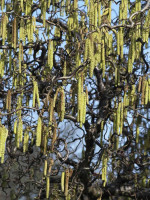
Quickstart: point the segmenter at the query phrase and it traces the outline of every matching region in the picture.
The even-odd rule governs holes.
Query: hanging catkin
[[[17,38],[17,21],[16,16],[13,21],[12,30],[12,47],[16,48]]]
[[[37,129],[36,132],[36,146],[40,146],[41,144],[41,140],[42,126],[42,121],[40,116],[38,119]]]
[[[8,131],[1,123],[0,125],[0,153],[1,163],[5,162],[4,161],[5,148],[6,140],[8,135]]]
[[[62,172],[61,177],[61,188],[62,192],[64,192],[65,184],[65,172]]]
[[[60,117],[60,121],[63,121],[64,120],[65,108],[65,93],[63,88],[62,86],[60,90],[61,98],[61,105],[60,110],[61,114]]]
[[[10,113],[11,109],[11,90],[8,90],[6,100],[6,108]]]
[[[48,66],[50,67],[50,71],[52,69],[53,65],[53,40],[49,40],[48,47]]]

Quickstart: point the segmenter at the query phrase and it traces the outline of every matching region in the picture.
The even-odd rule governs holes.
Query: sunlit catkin
[[[120,115],[120,134],[122,134],[123,127],[124,121],[124,109],[123,102],[121,102]]]
[[[44,163],[44,173],[43,173],[46,178],[47,174],[47,158]]]
[[[60,121],[63,121],[64,120],[65,108],[65,93],[63,88],[62,86],[60,91],[61,97],[61,106],[60,110],[61,112]]]
[[[105,74],[105,42],[103,37],[102,42],[102,56],[101,54],[102,58],[101,56],[102,62],[102,73],[104,78]]]
[[[14,125],[14,134],[18,133],[17,132],[17,120],[15,120]]]
[[[143,76],[142,81],[142,89],[141,102],[142,106],[144,104],[145,94],[145,90],[146,86],[145,88],[146,84],[146,78],[147,77]]]
[[[64,192],[65,184],[65,172],[62,172],[61,177],[61,188],[62,192]]]
[[[49,198],[50,186],[50,177],[48,175],[46,178],[46,198],[48,199]]]
[[[102,176],[103,186],[105,187],[107,179],[106,180],[107,170],[107,158],[105,154],[103,154],[102,159]]]
[[[36,146],[38,146],[38,148],[41,144],[41,140],[42,126],[42,121],[40,116],[38,119],[38,121],[36,133]]]
[[[19,148],[20,144],[21,141],[22,143],[23,135],[23,123],[21,117],[19,117],[18,127],[17,134],[17,148]]]
[[[22,41],[20,41],[19,46],[19,73],[21,73],[21,65],[23,58],[23,48]]]
[[[146,81],[145,92],[145,105],[147,105],[148,101],[149,88],[148,81]]]
[[[48,47],[48,66],[50,67],[50,71],[52,69],[53,65],[53,40],[49,40]]]
[[[11,90],[8,90],[6,100],[6,108],[10,113],[11,109]]]
[[[117,54],[120,55],[120,40],[119,35],[120,37],[119,32],[118,30],[117,37]]]
[[[16,48],[17,38],[17,21],[16,16],[13,21],[12,30],[12,47],[15,48]]]
[[[93,40],[93,36],[91,33],[90,40],[89,52],[90,64],[89,74],[91,78],[93,75],[94,66],[95,62],[94,64],[95,61],[94,56],[94,45]]]
[[[22,42],[25,43],[25,33],[24,20],[22,17],[20,20],[20,40],[24,41]]]
[[[150,9],[147,13],[145,21],[142,32],[143,43],[144,42],[148,43],[149,36],[149,32],[150,20]]]
[[[2,15],[2,23],[1,24],[2,28],[1,26],[2,32],[2,45],[6,44],[5,43],[5,41],[7,37],[7,28],[8,18],[6,14],[4,12]]]
[[[84,55],[84,61],[86,61],[88,57],[89,47],[89,45],[90,41],[88,37],[85,41]]]
[[[36,93],[36,83],[34,79],[33,84],[33,95],[32,106],[35,107],[35,103]]]
[[[29,138],[29,134],[27,130],[26,130],[24,134],[24,138],[23,149],[24,154],[28,149]]]
[[[120,113],[121,103],[119,101],[116,115],[116,130],[117,134],[119,134],[120,120]]]
[[[0,153],[1,163],[5,162],[4,161],[5,147],[6,141],[8,134],[8,130],[2,125],[0,125]]]

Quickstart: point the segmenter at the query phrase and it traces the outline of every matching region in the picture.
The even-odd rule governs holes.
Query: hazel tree
[[[150,0],[122,0],[118,1],[112,0],[60,0],[0,0],[0,7],[0,127],[0,195],[4,196],[3,199],[19,199],[23,198],[38,199],[82,199],[86,200],[117,199],[147,199],[150,195],[150,116],[149,112],[150,98],[150,79],[149,62],[150,14]]]

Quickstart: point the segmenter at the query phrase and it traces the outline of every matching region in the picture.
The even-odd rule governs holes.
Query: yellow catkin
[[[143,42],[149,43],[148,42],[149,37],[149,33],[150,19],[150,10],[149,10],[146,16],[145,22],[143,27],[142,34]]]
[[[22,41],[20,41],[19,48],[19,73],[21,73],[21,65],[23,58],[23,48]]]
[[[89,47],[89,43],[90,41],[88,37],[85,41],[84,55],[84,61],[86,61],[88,57]]]
[[[133,65],[132,61],[131,48],[131,44],[129,48],[128,62],[128,73],[132,73],[132,65]]]
[[[0,153],[1,163],[5,162],[4,161],[5,147],[6,142],[8,134],[8,130],[2,125],[0,125]]]
[[[38,121],[36,133],[36,146],[40,147],[39,146],[41,145],[41,141],[42,127],[42,121],[40,116],[38,119]]]
[[[136,89],[135,85],[132,85],[131,94],[130,93],[131,101],[131,105],[134,105],[135,99],[135,89]]]
[[[89,73],[91,78],[93,76],[94,64],[94,60],[95,62],[94,57],[94,48],[93,37],[91,33],[90,39],[89,52],[90,64],[90,68]]]
[[[64,16],[65,6],[65,0],[62,0],[61,3],[60,15],[63,17]]]
[[[145,92],[145,105],[147,105],[148,101],[149,88],[148,81],[146,81]]]
[[[32,20],[33,32],[35,32],[36,28],[36,19],[33,15]]]
[[[83,104],[83,77],[80,73],[78,76],[78,110],[77,121],[80,122],[80,126],[82,126],[82,118],[83,120],[82,116],[83,108],[82,102]]]
[[[2,32],[2,45],[6,44],[5,43],[6,38],[7,40],[7,28],[8,18],[6,14],[4,12],[2,15],[2,26],[1,24],[2,28],[1,26]]]
[[[5,1],[3,0],[1,0],[1,8],[2,12],[5,7]]]
[[[98,11],[98,26],[102,25],[101,24],[101,2],[98,2],[97,6],[98,4],[98,9],[97,7]]]
[[[50,67],[50,71],[52,69],[53,65],[53,40],[49,40],[48,47],[48,66]]]
[[[99,3],[94,3],[94,26],[96,29],[97,25],[97,19],[98,15],[97,10],[97,4]]]
[[[66,169],[65,174],[65,196],[69,195],[68,194],[69,180],[69,169]]]
[[[29,134],[27,130],[26,130],[24,134],[24,138],[23,149],[24,154],[28,149],[29,138]]]
[[[56,38],[60,38],[60,28],[59,28],[56,26],[55,28],[54,35]]]
[[[50,188],[50,178],[51,177],[47,176],[46,181],[46,198],[48,199],[49,198]]]
[[[17,119],[14,123],[14,134],[18,133],[17,132]]]
[[[124,112],[124,109],[123,102],[121,102],[120,115],[120,134],[122,134],[122,131],[124,122],[123,118],[124,120],[124,114],[123,116]]]
[[[28,40],[30,43],[31,39],[30,40],[31,37],[31,20],[29,19],[27,19],[26,31]]]
[[[20,5],[22,12],[24,12],[24,4],[23,0],[21,0]]]
[[[21,117],[19,117],[19,120],[17,134],[17,148],[19,148],[20,144],[21,141],[22,143],[23,135],[23,123]]]
[[[52,123],[54,111],[54,99],[50,98],[49,111],[50,111],[49,118],[49,123],[51,126]]]
[[[33,18],[31,18],[30,21],[30,42],[31,42],[34,40],[33,35],[33,31],[34,33],[35,26],[33,26]],[[32,54],[32,48],[28,49],[30,50],[30,54]]]
[[[123,50],[124,38],[124,34],[123,36],[124,31],[123,27],[120,27],[119,33],[120,47],[119,46],[120,50],[120,58],[123,59]]]
[[[104,78],[105,74],[105,42],[103,37],[102,42],[102,49],[101,53],[102,53],[101,57],[102,61],[102,73]]]
[[[36,98],[38,106],[39,108],[40,106],[40,101],[39,94],[38,85],[36,81]]]
[[[65,187],[65,172],[62,172],[61,177],[61,189],[63,193],[64,191],[64,187],[65,189],[64,185]]]
[[[36,84],[34,80],[33,82],[33,95],[32,106],[35,107],[35,103],[36,91]]]
[[[120,40],[119,35],[120,37],[119,32],[118,30],[117,37],[117,54],[120,55]]]
[[[22,42],[25,43],[25,30],[24,23],[24,19],[21,18],[20,23],[20,40],[24,41]]]
[[[107,174],[107,158],[105,154],[103,154],[102,161],[102,174],[103,186],[105,187],[107,180],[106,178]]]
[[[120,120],[120,108],[121,104],[119,103],[118,102],[118,107],[116,115],[116,130],[117,134],[119,134]]]
[[[45,21],[46,17],[46,13],[47,3],[45,0],[42,0],[41,7],[42,14],[43,24],[44,28],[45,27],[46,19]]]
[[[145,88],[146,84],[146,77],[144,76],[142,80],[142,89],[141,102],[142,106],[144,104],[145,94],[145,90],[146,86]]]
[[[47,160],[45,160],[44,165],[44,175],[46,178],[47,174]]]
[[[16,48],[17,38],[17,21],[16,16],[13,21],[12,30],[12,47]]]
[[[150,103],[150,77],[148,80],[149,89],[147,90],[149,90],[148,95],[148,100]]]
[[[10,113],[11,109],[11,90],[8,90],[7,94],[6,103],[6,108]]]
[[[85,123],[86,115],[86,93],[84,91],[83,95],[82,99],[83,98],[82,102],[83,100],[83,110],[82,119],[82,123]]]
[[[115,86],[119,85],[118,84],[118,69],[119,68],[115,67]]]
[[[65,108],[65,93],[63,87],[62,87],[60,92],[61,94],[61,106],[60,110],[61,112],[60,121],[63,121],[64,120]]]

